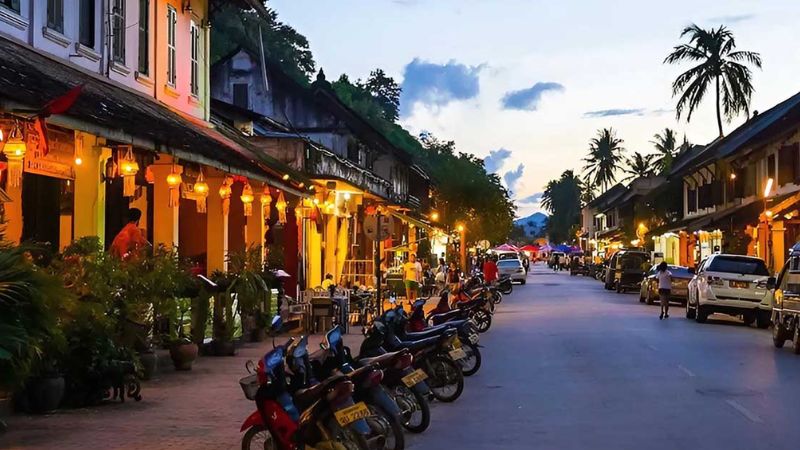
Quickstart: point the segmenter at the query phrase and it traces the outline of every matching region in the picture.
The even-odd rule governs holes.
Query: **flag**
[[[73,105],[79,96],[84,86],[83,83],[71,89],[65,94],[50,101],[44,106],[40,115],[42,117],[47,117],[54,114],[62,114],[68,111]]]

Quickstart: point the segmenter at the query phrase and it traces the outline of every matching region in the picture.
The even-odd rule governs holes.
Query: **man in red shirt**
[[[486,283],[490,283],[498,279],[498,270],[497,265],[493,257],[487,257],[483,265],[482,272],[483,270],[484,279]]]
[[[133,208],[128,211],[129,221],[116,236],[112,242],[110,249],[111,254],[121,259],[126,260],[136,257],[140,251],[150,244],[143,235],[141,230],[138,226],[142,213],[138,208]]]

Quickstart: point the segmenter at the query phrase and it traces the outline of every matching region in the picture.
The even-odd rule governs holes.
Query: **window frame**
[[[94,49],[96,44],[96,35],[95,31],[96,21],[95,16],[97,4],[95,0],[79,0],[78,23],[78,42],[83,46]]]
[[[0,0],[0,7],[8,10],[13,12],[17,14],[21,14],[21,0]]]
[[[150,6],[150,0],[139,0],[138,40],[138,47],[137,69],[138,73],[147,76],[150,74]]]
[[[177,52],[176,37],[177,15],[177,11],[175,7],[169,4],[167,7],[167,84],[172,87],[175,87],[177,82]]]
[[[64,0],[47,0],[46,13],[46,24],[47,28],[63,34],[64,32]]]
[[[199,65],[201,48],[200,41],[200,28],[193,18],[190,23],[190,93],[195,97],[199,97],[200,93],[200,63]]]
[[[111,11],[112,23],[112,37],[111,35],[112,45],[111,52],[113,61],[124,65],[126,60],[125,29],[126,31],[126,0],[111,0],[112,7]]]

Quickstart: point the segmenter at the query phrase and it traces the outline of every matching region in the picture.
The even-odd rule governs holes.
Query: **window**
[[[200,36],[199,29],[193,20],[190,27],[191,45],[191,66],[190,89],[191,95],[198,96],[200,91],[199,86],[199,68]]]
[[[149,75],[149,24],[150,0],[139,0],[139,11],[138,34],[138,72],[143,75]]]
[[[112,17],[112,57],[113,61],[125,64],[125,0],[112,0],[112,9],[111,13]]]
[[[173,6],[168,6],[167,23],[168,30],[167,31],[167,42],[168,50],[167,54],[168,58],[167,75],[167,80],[170,85],[174,86],[177,80],[176,73],[176,33],[177,15],[176,10]]]
[[[779,151],[778,162],[779,162],[778,173],[778,184],[783,185],[794,182],[798,177],[798,146],[796,145],[790,145],[782,146]]]
[[[233,83],[233,104],[238,107],[246,109],[249,109],[249,99],[248,95],[249,91],[249,84],[245,83]]]
[[[712,260],[706,269],[707,271],[716,272],[732,273],[746,275],[769,276],[769,272],[764,261],[760,259],[736,256],[718,256]]]
[[[768,178],[773,178],[774,181],[779,181],[777,180],[776,161],[776,154],[772,153],[774,154],[769,155],[767,159],[767,163],[766,172]]]
[[[95,0],[80,0],[79,7],[79,42],[80,44],[89,48],[94,48],[95,44]]]
[[[63,23],[64,21],[63,12],[64,5],[62,0],[47,0],[47,28],[63,33]]]
[[[692,213],[697,211],[697,190],[692,188],[687,188],[687,212]]]
[[[20,12],[20,0],[0,0],[0,7],[4,7],[18,13]]]

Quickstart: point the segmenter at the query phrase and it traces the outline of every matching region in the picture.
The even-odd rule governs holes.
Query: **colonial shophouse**
[[[229,248],[264,243],[264,212],[274,208],[288,209],[305,197],[311,181],[290,167],[261,154],[236,130],[211,118],[209,88],[209,2],[197,0],[1,0],[0,5],[0,130],[3,136],[0,148],[7,157],[1,183],[8,195],[5,205],[6,238],[12,241],[31,240],[50,243],[56,250],[83,236],[98,236],[107,244],[124,224],[128,208],[136,207],[145,212],[141,224],[153,244],[175,245],[209,272],[223,268]],[[260,207],[263,198],[283,199]]]

